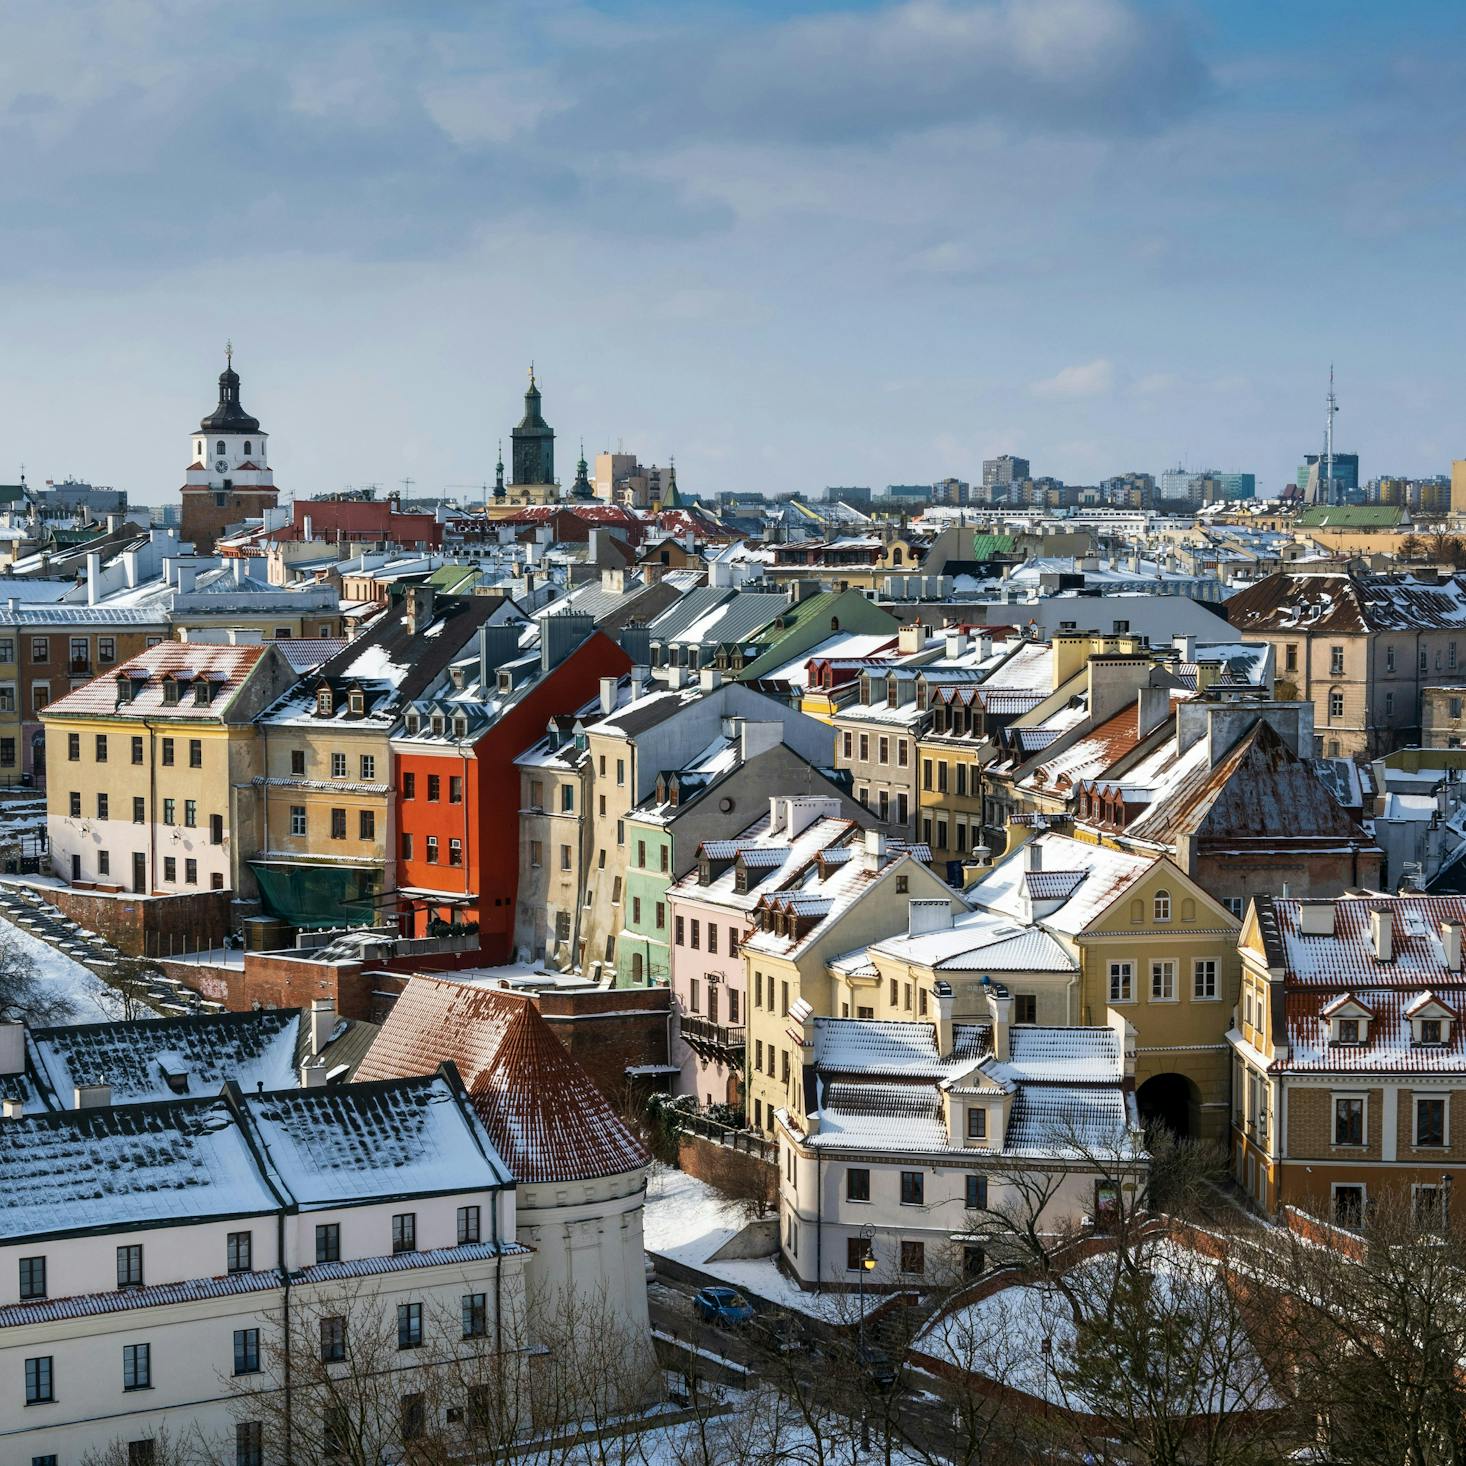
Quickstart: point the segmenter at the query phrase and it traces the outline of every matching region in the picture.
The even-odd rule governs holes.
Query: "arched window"
[[[224,440],[218,440],[216,447],[216,453],[220,455],[224,454],[226,450],[226,446]]]
[[[1172,906],[1170,893],[1164,890],[1156,891],[1153,906],[1153,919],[1157,922],[1170,922],[1172,915]]]
[[[904,562],[904,553],[902,548],[898,546],[892,549],[891,562],[893,566],[901,566]]]
[[[199,457],[203,456],[205,449],[204,441],[199,441],[196,445],[196,452]]]
[[[830,630],[837,633],[840,629],[840,622],[838,617],[831,617]]]
[[[252,450],[252,445],[250,440],[245,440],[243,447],[243,451],[246,456],[251,454]]]

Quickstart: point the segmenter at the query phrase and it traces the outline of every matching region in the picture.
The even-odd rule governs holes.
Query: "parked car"
[[[859,1362],[863,1371],[880,1392],[885,1393],[891,1390],[896,1383],[897,1373],[895,1366],[890,1357],[883,1350],[866,1344],[858,1352]]]
[[[740,1327],[747,1324],[755,1316],[752,1307],[735,1289],[728,1287],[710,1287],[699,1290],[693,1297],[693,1304],[698,1316],[706,1322],[728,1326]]]

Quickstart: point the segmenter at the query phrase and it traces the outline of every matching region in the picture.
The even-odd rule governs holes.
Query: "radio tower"
[[[1324,460],[1326,467],[1326,475],[1323,481],[1323,502],[1331,505],[1334,501],[1334,482],[1333,459],[1334,420],[1339,410],[1334,385],[1334,370],[1332,362],[1330,366],[1329,389],[1326,400],[1326,428],[1324,448]]]

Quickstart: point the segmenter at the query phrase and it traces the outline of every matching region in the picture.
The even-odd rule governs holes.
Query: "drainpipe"
[[[471,846],[469,813],[470,803],[468,786],[469,780],[469,760],[473,753],[473,749],[460,746],[459,753],[462,763],[461,786],[462,802],[463,859],[462,878],[465,897],[470,895],[470,872],[473,858]],[[482,949],[485,918],[482,902],[479,897],[478,918],[481,951]],[[512,927],[510,938],[512,944]]]
[[[282,1276],[283,1356],[282,1360],[285,1443],[285,1466],[293,1466],[293,1407],[291,1321],[291,1273],[286,1254],[286,1241],[285,1212],[282,1208],[277,1211],[277,1256]]]
[[[498,1188],[491,1196],[491,1209],[493,1220],[493,1239],[495,1247],[495,1332],[496,1354],[502,1356],[502,1249],[500,1237],[500,1221],[499,1206],[503,1188]]]
[[[822,1292],[823,1277],[822,1256],[822,1225],[823,1215],[822,1192],[822,1162],[820,1152],[816,1149],[816,1190],[815,1194],[816,1214],[816,1280],[815,1289],[816,1293]]]

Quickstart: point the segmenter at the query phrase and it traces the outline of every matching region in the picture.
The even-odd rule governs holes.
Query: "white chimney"
[[[1393,911],[1388,909],[1376,909],[1371,912],[1371,932],[1373,951],[1376,960],[1383,963],[1393,961]]]
[[[958,659],[966,654],[968,647],[968,637],[965,631],[949,631],[945,632],[945,654],[948,660]]]
[[[913,936],[941,930],[951,929],[953,925],[953,915],[949,901],[944,898],[921,898],[908,901],[908,933]]]
[[[617,677],[608,676],[600,678],[599,685],[599,703],[602,716],[609,716],[616,708],[619,681]]]
[[[304,1062],[300,1067],[299,1076],[300,1088],[308,1089],[325,1088],[327,1081],[327,1067],[324,1059],[317,1058]]]
[[[1007,989],[1003,985],[988,983],[986,987],[988,1008],[992,1019],[993,1058],[999,1062],[1008,1062],[1011,1057],[1010,1031],[1013,1002]]]
[[[111,1105],[111,1085],[107,1081],[88,1084],[77,1084],[74,1089],[74,1108],[79,1110],[106,1107]]]
[[[933,997],[936,1014],[936,1041],[939,1058],[951,1054],[954,1045],[953,1030],[953,1019],[954,997],[950,983],[943,979],[938,979],[933,985]]]
[[[785,800],[779,796],[771,796],[769,800],[770,809],[768,831],[769,835],[777,835],[783,828],[783,823],[785,812]]]
[[[1034,836],[1022,847],[1023,853],[1023,868],[1025,872],[1034,872],[1042,870],[1042,851],[1038,838]]]
[[[6,1097],[0,1104],[0,1113],[7,1119],[16,1119],[22,1117],[24,1110],[24,1105],[21,1099],[14,1097]]]
[[[710,692],[717,689],[721,686],[722,678],[720,670],[715,667],[702,668],[699,674],[700,687],[705,692]]]
[[[685,684],[685,669],[677,664],[664,668],[663,674],[669,690],[681,690]]]
[[[312,1001],[309,1011],[309,1051],[311,1055],[319,1055],[326,1046],[336,1025],[337,1017],[333,998],[321,998]]]
[[[1460,972],[1462,968],[1462,923],[1446,921],[1441,924],[1440,933],[1445,965],[1448,971]]]
[[[864,831],[864,840],[862,853],[863,867],[867,873],[875,874],[879,872],[884,862],[886,853],[886,842],[884,834],[879,830],[872,829]]]
[[[12,1022],[0,1023],[0,1075],[19,1075],[25,1071],[25,1027],[23,1022]]]
[[[1299,934],[1311,936],[1325,935],[1332,936],[1334,932],[1334,906],[1333,901],[1300,901],[1299,914]]]

